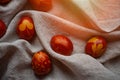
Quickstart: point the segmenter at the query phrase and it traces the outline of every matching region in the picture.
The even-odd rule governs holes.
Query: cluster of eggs
[[[51,71],[52,67],[52,63],[49,56],[48,57],[48,53],[44,51],[40,51],[35,53],[34,54],[32,58],[32,61],[31,62],[32,68],[37,75],[45,75],[47,74]],[[67,37],[63,35],[54,35],[51,39],[50,41],[50,45],[53,51],[55,51],[57,53],[67,56],[71,55],[73,51],[73,44],[71,40]],[[22,16],[18,22],[16,30],[17,34],[18,34],[19,38],[24,39],[28,41],[32,40],[34,38],[35,34],[35,27],[33,19],[29,16]],[[85,53],[90,55],[91,56],[95,58],[97,58],[103,55],[103,54],[106,49],[107,45],[106,41],[103,37],[99,36],[95,36],[88,40],[88,42],[86,44],[85,49]],[[35,9],[45,11],[49,11],[47,10],[51,9],[52,5],[50,4],[52,4],[51,0],[29,0],[29,1],[33,7]],[[1,19],[0,21],[0,37],[1,37],[5,34],[6,30],[6,26],[5,24]],[[4,4],[9,2],[11,0],[0,0],[0,4]]]
[[[73,44],[71,40],[67,37],[63,35],[55,35],[51,38],[50,43],[50,45],[52,49],[53,50],[57,53],[67,56],[71,55],[73,50]],[[41,75],[42,75],[46,74],[50,72],[52,67],[51,68],[51,63],[50,59],[46,53],[41,51],[36,53],[35,53],[32,59],[32,63],[33,69],[34,70],[36,74]],[[85,48],[85,52],[91,56],[95,58],[97,58],[103,55],[103,54],[106,49],[107,45],[106,41],[103,37],[99,36],[94,36],[96,37],[93,37],[87,41]],[[17,27],[17,33],[20,38],[30,41],[28,40],[32,40],[35,34],[35,30],[34,23],[31,17],[25,16],[23,16],[20,20]]]
[[[73,44],[71,40],[67,37],[63,35],[55,35],[51,38],[50,43],[50,45],[52,49],[53,50],[57,53],[67,56],[71,55],[73,50]],[[36,53],[33,56],[32,60],[32,64],[33,70],[34,70],[36,74],[40,75],[44,75],[50,72],[52,67],[51,66],[51,61],[49,57],[46,52],[41,51]],[[19,21],[17,26],[16,31],[19,37],[20,38],[24,39],[28,41],[32,40],[34,38],[35,34],[35,28],[34,23],[31,17],[27,16],[22,16]],[[95,36],[88,40],[87,44],[86,42],[85,51],[86,53],[95,58],[97,58],[103,55],[103,54],[106,49],[107,45],[106,41],[103,37],[99,36]],[[6,26],[2,20],[0,20],[0,37],[1,37],[5,34],[6,30]]]
[[[31,64],[32,65],[32,69],[34,70],[37,75],[44,75],[48,74],[51,70],[52,68],[52,64],[50,58],[47,53],[48,52],[43,51],[39,51],[39,52],[34,53]],[[29,16],[22,16],[18,22],[16,30],[17,35],[18,33],[19,38],[24,39],[28,41],[32,40],[34,38],[35,34],[35,30],[34,23],[31,17]],[[49,11],[52,7],[52,0],[28,0],[31,5],[33,8],[34,9],[42,11]],[[4,36],[3,35],[5,34],[7,28],[5,23],[0,19],[0,38]],[[8,4],[11,0],[0,0],[0,5],[4,5]]]

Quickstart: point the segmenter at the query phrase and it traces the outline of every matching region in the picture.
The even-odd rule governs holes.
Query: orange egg
[[[85,52],[95,58],[97,58],[103,55],[105,51],[107,46],[107,42],[106,41],[103,37],[99,36],[95,36],[97,37],[93,37],[90,39],[88,41],[85,48]]]
[[[17,32],[18,36],[22,39],[24,39],[30,41],[28,40],[32,40],[32,38],[33,38],[35,34],[35,30],[33,21],[31,17],[27,16],[22,16],[24,17],[21,17],[17,26]]]
[[[63,55],[71,55],[71,54],[73,50],[73,45],[70,39],[65,36],[61,35],[56,35],[54,36],[53,36],[50,42],[51,48],[56,52]]]
[[[0,38],[4,35],[6,31],[6,27],[5,23],[1,20],[0,21]]]
[[[50,59],[46,52],[42,51],[40,51],[38,52],[33,55],[32,62],[32,68],[36,74],[41,76],[42,75],[46,75],[50,72],[52,68],[52,64]]]
[[[32,7],[37,10],[44,11],[49,11],[52,7],[52,0],[28,0]]]

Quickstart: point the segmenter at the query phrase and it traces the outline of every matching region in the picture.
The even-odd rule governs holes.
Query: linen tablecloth
[[[120,0],[52,0],[52,4],[53,6],[51,10],[47,12],[38,11],[33,9],[27,0],[11,0],[9,4],[5,5],[0,5],[0,18],[4,21],[7,26],[7,30],[5,34],[0,40],[0,80],[120,80]],[[53,68],[50,74],[41,77],[35,75],[31,67],[31,60],[34,53],[44,49],[49,53],[49,54],[52,61],[52,66]],[[94,58],[86,54],[84,49],[86,44],[87,40],[93,36],[97,36],[96,35],[104,36],[107,41],[107,49],[105,53],[99,58]],[[27,15],[32,17],[34,22],[36,35],[35,35],[34,39],[30,42],[26,41],[27,40],[20,39],[16,33],[16,27],[18,24],[19,19],[24,15]],[[50,39],[57,34],[61,34],[67,36],[73,42],[73,46],[74,48],[72,54],[73,55],[67,56],[61,55],[53,51],[50,46]]]

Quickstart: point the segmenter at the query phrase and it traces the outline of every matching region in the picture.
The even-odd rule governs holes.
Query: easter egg
[[[99,36],[94,36],[96,37],[91,37],[93,38],[89,39],[85,47],[85,51],[87,55],[88,54],[93,57],[96,58],[98,58],[103,55],[105,51],[107,46],[107,42],[106,41],[103,37]]]
[[[52,0],[28,0],[32,7],[37,10],[44,11],[49,11],[52,7]]]
[[[6,31],[6,27],[5,23],[1,20],[0,21],[0,38],[4,35]]]
[[[32,63],[31,61],[32,65],[32,69],[34,70],[35,74],[40,75],[38,76],[46,75],[50,72],[52,68],[52,64],[50,59],[46,52],[42,51],[41,51],[34,53],[34,54],[32,58]]]
[[[57,35],[53,36],[50,42],[51,48],[56,52],[60,54],[65,55],[67,56],[72,54],[73,49],[73,45],[71,40],[65,36],[63,35]]]
[[[35,30],[33,21],[31,17],[27,16],[22,16],[24,17],[21,17],[18,23],[17,28],[17,33],[19,37],[19,38],[24,39],[30,41],[28,40],[32,40],[35,34]]]

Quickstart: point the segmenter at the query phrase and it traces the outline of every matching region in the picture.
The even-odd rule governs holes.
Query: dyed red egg
[[[32,62],[32,68],[37,75],[46,75],[50,72],[52,68],[52,64],[49,57],[46,52],[42,51],[41,51],[39,52],[38,52],[33,55]]]
[[[33,38],[35,34],[35,30],[34,25],[32,18],[27,16],[23,16],[23,18],[22,16],[17,26],[17,32],[18,36],[22,39],[29,40],[27,41],[32,40],[32,38]]]
[[[65,36],[61,35],[57,35],[53,36],[50,42],[51,48],[56,52],[60,54],[64,55],[68,56],[66,55],[71,55],[71,54],[73,50],[73,45],[70,39]]]
[[[105,51],[107,46],[107,42],[106,41],[103,37],[97,36],[95,37],[93,37],[90,39],[88,41],[85,48],[85,52],[95,58],[97,58],[103,55]]]
[[[44,11],[49,11],[52,7],[52,0],[29,0],[30,3],[33,8],[37,10]]]
[[[0,4],[6,4],[11,1],[9,0],[0,0]]]
[[[0,38],[4,35],[6,31],[6,27],[5,23],[1,20],[0,21]]]

